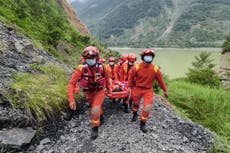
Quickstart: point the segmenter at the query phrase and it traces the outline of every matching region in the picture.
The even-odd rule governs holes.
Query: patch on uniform
[[[81,63],[78,67],[78,68],[81,72],[83,66]]]
[[[159,69],[157,65],[154,66],[154,71],[157,72],[158,70]]]
[[[99,114],[99,110],[100,110],[99,106],[97,106],[91,109],[93,110],[91,111],[92,115],[98,115]]]
[[[145,108],[145,112],[150,112],[152,107],[152,105],[147,105]]]

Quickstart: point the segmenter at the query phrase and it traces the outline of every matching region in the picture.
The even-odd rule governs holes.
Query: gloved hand
[[[165,93],[164,91],[164,95],[167,99],[168,95],[168,91],[166,91]]]
[[[71,110],[76,110],[76,102],[71,102],[70,101],[69,106]]]

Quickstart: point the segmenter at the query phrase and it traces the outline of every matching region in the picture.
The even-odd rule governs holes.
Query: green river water
[[[203,51],[211,52],[211,59],[213,59],[213,63],[216,64],[216,69],[218,66],[221,53],[221,49],[219,48],[156,48],[155,51],[155,55],[156,55],[153,61],[153,63],[158,65],[163,73],[168,75],[170,79],[181,77],[185,76],[186,72],[188,72],[188,68],[193,66],[191,63],[195,60],[194,56],[197,56]],[[121,53],[134,53],[139,56],[138,57],[138,62],[142,61],[141,60],[139,55],[140,53],[143,49],[139,48],[109,48],[115,51],[117,51]]]

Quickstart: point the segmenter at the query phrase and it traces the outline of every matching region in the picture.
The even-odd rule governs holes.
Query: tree
[[[190,68],[188,73],[186,74],[189,82],[198,84],[208,86],[212,88],[217,87],[219,87],[221,83],[220,80],[220,79],[215,73],[213,69],[215,65],[211,62],[214,60],[210,59],[210,57],[211,54],[207,52],[201,52],[199,56],[195,56],[195,61],[192,63],[193,67],[194,68]]]
[[[228,35],[225,40],[222,46],[222,54],[227,53],[225,52],[230,52],[230,35]]]

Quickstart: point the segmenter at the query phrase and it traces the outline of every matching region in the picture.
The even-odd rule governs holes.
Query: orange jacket
[[[120,81],[128,81],[128,79],[129,73],[131,69],[135,64],[131,66],[128,65],[128,62],[125,62],[122,66],[119,73],[120,75]]]
[[[162,77],[162,74],[157,66],[153,64],[145,65],[145,63],[141,62],[143,63],[137,64],[131,69],[129,76],[128,83],[128,87],[132,87],[132,82],[135,81],[135,85],[137,87],[145,88],[148,89],[153,88],[153,84],[155,80],[157,80],[160,86],[163,90],[165,92],[167,92],[167,89]],[[135,77],[135,80],[134,79]]]
[[[107,66],[106,64],[106,68],[109,78],[111,78],[113,80],[118,80],[117,73],[116,71],[118,70],[116,70],[118,65],[114,64],[114,66],[112,67],[108,64]]]
[[[72,77],[68,84],[68,99],[70,103],[75,101],[74,99],[74,95],[78,93],[79,91],[79,87],[78,83],[79,79],[81,82],[81,79],[84,75],[84,69],[82,64],[80,64],[76,69],[73,75],[72,76]],[[105,68],[104,67],[102,71],[100,68],[100,72],[101,76],[105,77],[106,81],[106,87],[109,91],[110,87],[110,86],[108,74]],[[94,66],[92,70],[92,71],[95,77],[96,77],[96,71]],[[104,75],[102,74],[103,72],[104,74]]]

